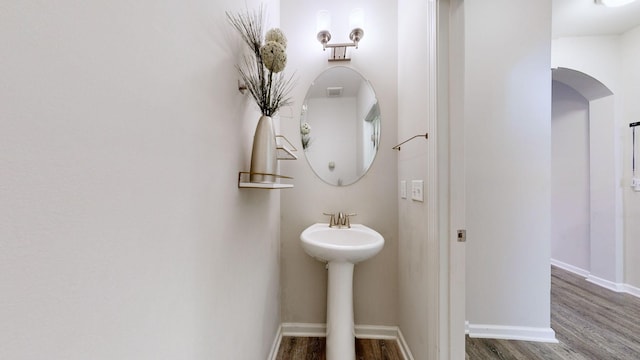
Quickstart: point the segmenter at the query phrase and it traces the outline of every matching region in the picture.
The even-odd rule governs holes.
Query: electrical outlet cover
[[[400,185],[400,195],[402,199],[406,199],[407,197],[407,191],[406,180],[401,180]]]

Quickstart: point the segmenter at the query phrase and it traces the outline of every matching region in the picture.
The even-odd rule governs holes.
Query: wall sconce
[[[348,43],[328,44],[331,39],[331,34],[330,30],[331,26],[331,17],[329,11],[325,10],[319,11],[317,15],[317,39],[322,45],[324,50],[331,47],[332,51],[328,61],[350,61],[346,54],[347,47],[353,47],[358,48],[358,45],[364,34],[363,28],[364,18],[364,12],[362,8],[357,8],[352,10],[349,17],[349,25],[352,30],[351,30],[349,38],[353,43]]]

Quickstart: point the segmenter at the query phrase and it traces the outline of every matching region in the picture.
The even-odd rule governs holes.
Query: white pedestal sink
[[[353,305],[353,274],[354,264],[370,258],[377,254],[384,246],[384,239],[377,231],[360,224],[352,224],[350,228],[331,228],[325,223],[316,223],[303,231],[300,237],[302,246],[307,254],[323,262],[328,262],[327,323],[326,355],[328,360],[355,360],[355,343]]]

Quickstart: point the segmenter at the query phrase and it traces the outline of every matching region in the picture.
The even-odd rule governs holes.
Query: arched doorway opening
[[[552,263],[585,276],[587,280],[620,292],[623,281],[622,197],[619,187],[621,179],[619,165],[619,139],[616,135],[615,120],[615,95],[606,85],[587,74],[569,68],[557,68],[552,71],[554,82],[552,128]]]

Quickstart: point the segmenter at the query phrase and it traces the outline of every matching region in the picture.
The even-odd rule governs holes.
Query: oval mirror
[[[371,84],[355,70],[347,67],[338,66],[329,68],[320,74],[310,86],[302,106],[300,128],[301,139],[306,159],[316,175],[328,184],[339,186],[345,186],[355,183],[368,171],[374,160],[378,150],[380,135],[380,112],[378,102]]]

